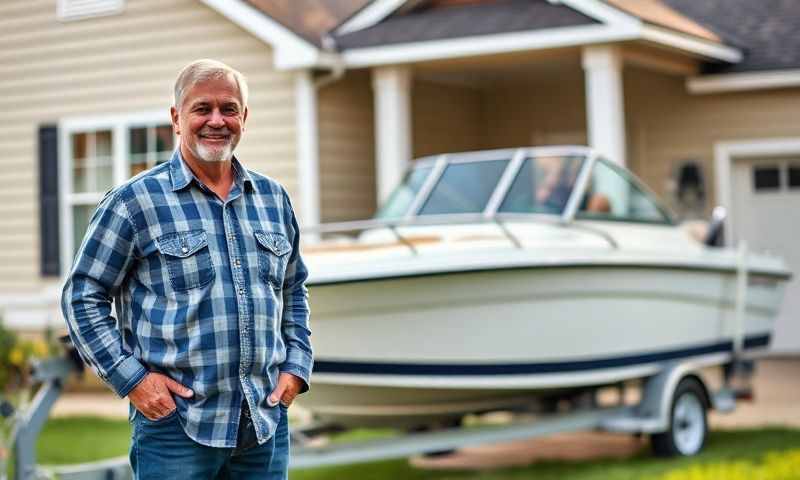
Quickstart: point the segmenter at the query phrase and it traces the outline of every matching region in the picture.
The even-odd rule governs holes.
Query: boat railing
[[[310,226],[306,226],[301,229],[303,234],[316,236],[339,233],[359,234],[366,231],[384,229],[390,231],[399,243],[404,244],[414,255],[418,254],[418,250],[410,239],[406,237],[400,229],[406,227],[442,226],[482,224],[494,224],[509,241],[513,245],[520,250],[524,248],[523,242],[507,227],[509,222],[521,223],[519,222],[542,223],[563,228],[569,228],[589,233],[602,238],[614,249],[618,249],[618,244],[612,236],[603,230],[574,222],[565,222],[562,217],[539,214],[509,213],[496,213],[492,215],[476,214],[449,214],[420,216],[398,219],[371,219],[328,223]]]

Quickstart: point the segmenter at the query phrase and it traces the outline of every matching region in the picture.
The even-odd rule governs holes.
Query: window
[[[780,189],[780,166],[762,166],[753,168],[753,182],[755,192],[770,190],[771,191],[776,191]]]
[[[154,125],[131,128],[129,130],[129,156],[131,168],[131,177],[156,165],[168,161],[171,157],[174,146],[173,137],[173,133],[171,125]]]
[[[61,215],[62,237],[61,251],[65,253],[62,259],[62,271],[69,271],[72,260],[80,245],[91,217],[98,203],[109,190],[137,174],[158,164],[169,160],[176,144],[171,124],[164,113],[105,119],[73,119],[64,121],[60,130],[61,142],[64,147],[61,161],[62,189]]]
[[[79,132],[70,135],[70,148],[69,155],[71,159],[70,186],[71,197],[69,203],[73,220],[73,244],[76,250],[79,246],[87,225],[90,216],[102,195],[113,186],[112,131],[107,129],[100,130]]]
[[[509,160],[491,160],[487,161],[470,161],[448,164],[418,215],[452,214],[461,213],[478,213],[483,212],[491,195],[494,191],[501,176],[508,164]]]
[[[100,16],[110,15],[120,13],[124,10],[125,0],[58,0],[57,13],[59,19],[63,21],[68,21]]]
[[[576,214],[576,218],[612,220],[632,222],[659,223],[672,224],[671,220],[650,194],[640,187],[627,171],[617,168],[604,161],[598,161],[594,166],[583,198]]]

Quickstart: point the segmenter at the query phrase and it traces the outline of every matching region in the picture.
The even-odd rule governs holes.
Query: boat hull
[[[729,362],[737,328],[735,312],[736,277],[732,272],[644,265],[580,266],[539,266],[528,268],[498,269],[310,285],[316,363],[310,391],[298,400],[322,420],[349,426],[413,426],[448,422],[467,413],[518,407],[551,396],[561,396],[583,389],[652,375],[671,362],[695,361],[708,365]],[[747,350],[766,348],[783,291],[779,281],[751,277],[743,328]]]

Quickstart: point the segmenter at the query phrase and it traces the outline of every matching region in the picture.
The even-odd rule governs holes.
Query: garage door
[[[735,239],[746,239],[751,249],[772,252],[783,257],[794,274],[792,281],[788,284],[780,316],[776,325],[773,350],[783,352],[800,352],[800,155],[790,157],[744,158],[734,160],[733,210],[732,214]]]

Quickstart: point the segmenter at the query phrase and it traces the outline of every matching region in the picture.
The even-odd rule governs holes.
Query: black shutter
[[[40,222],[40,243],[41,275],[60,275],[60,248],[59,219],[58,176],[58,131],[56,126],[41,126],[38,133],[39,149],[39,180]]]

